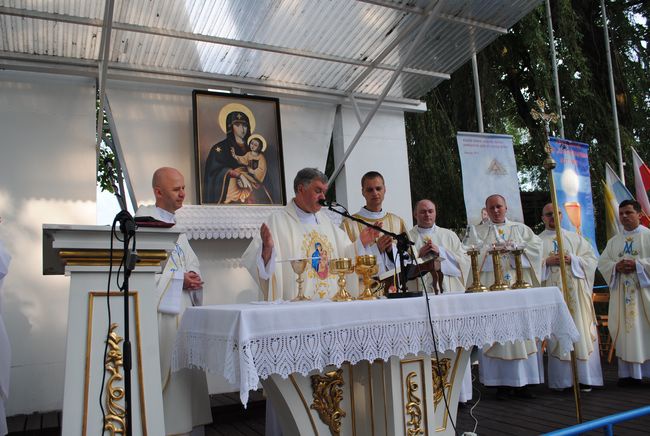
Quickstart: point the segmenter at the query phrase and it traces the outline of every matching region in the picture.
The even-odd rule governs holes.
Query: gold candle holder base
[[[291,260],[290,263],[293,270],[297,275],[298,277],[296,281],[298,285],[298,292],[297,296],[292,299],[291,302],[300,301],[308,301],[312,299],[304,295],[304,290],[303,285],[304,281],[302,277],[308,263],[308,259],[300,259],[298,260]]]
[[[352,264],[352,260],[348,258],[339,258],[330,260],[330,271],[339,276],[337,281],[338,287],[337,293],[332,297],[332,301],[338,302],[345,301],[353,301],[352,297],[345,287],[346,283],[345,275],[354,272],[354,268]]]
[[[488,291],[487,287],[483,285],[480,281],[480,272],[478,269],[478,258],[480,251],[477,249],[471,249],[466,252],[470,256],[471,262],[471,268],[473,281],[471,285],[466,288],[466,293],[481,292],[486,292]]]
[[[364,286],[363,292],[356,298],[359,300],[375,300],[377,297],[373,294],[384,287],[371,277],[378,273],[378,267],[376,263],[376,257],[373,255],[356,256],[355,272],[362,277]]]
[[[530,284],[523,280],[523,271],[521,257],[524,251],[523,247],[522,249],[514,249],[510,252],[512,252],[515,258],[516,280],[512,285],[512,289],[521,289],[530,288],[531,286]]]
[[[489,288],[490,291],[496,291],[507,290],[510,288],[508,283],[503,279],[503,274],[501,266],[501,256],[508,251],[504,248],[495,248],[487,252],[492,256],[493,264],[493,268],[495,280],[493,284]]]

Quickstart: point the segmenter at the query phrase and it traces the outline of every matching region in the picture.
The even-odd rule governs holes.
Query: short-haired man
[[[603,382],[598,343],[597,324],[592,300],[593,284],[596,267],[598,262],[591,245],[586,239],[576,233],[561,228],[569,297],[567,304],[580,334],[580,339],[574,346],[577,362],[578,378],[582,391],[589,391],[591,385],[602,386]],[[542,286],[563,287],[560,268],[560,261],[552,202],[543,207],[542,218],[546,228],[539,235],[543,242]],[[569,353],[560,354],[558,340],[550,338],[548,342],[548,386],[553,389],[563,389],[573,386],[573,380]]]
[[[618,360],[619,385],[640,383],[642,378],[650,378],[650,229],[640,225],[641,213],[640,203],[633,200],[625,200],[619,204],[619,218],[624,230],[609,240],[598,262],[598,266],[610,289],[610,299],[608,315],[608,326]]]
[[[442,288],[446,292],[464,292],[466,279],[470,268],[470,260],[464,251],[460,240],[454,232],[436,225],[437,209],[436,205],[432,200],[424,199],[417,202],[413,212],[417,224],[408,233],[409,239],[415,244],[414,249],[418,258],[428,260],[435,255],[441,260],[439,273],[443,274]],[[464,375],[458,402],[464,403],[472,399],[471,365],[469,363]],[[427,293],[433,290],[431,274],[426,274],[423,278]],[[416,280],[416,286],[420,290],[420,280]]]
[[[453,231],[436,226],[437,209],[435,203],[428,199],[424,199],[417,202],[413,213],[417,223],[408,233],[409,239],[415,243],[414,249],[418,258],[427,260],[436,255],[440,260],[440,271],[444,276],[442,286],[444,291],[459,292],[464,292],[470,266],[469,258],[465,253],[458,237]],[[431,292],[433,287],[431,276],[427,274],[424,278],[427,292]]]
[[[369,171],[362,177],[361,182],[362,194],[365,200],[365,205],[353,216],[375,225],[379,225],[385,230],[398,234],[406,232],[406,226],[404,220],[400,217],[383,209],[383,203],[386,191],[384,177],[378,171]],[[382,234],[367,250],[369,254],[373,254],[377,259],[380,274],[394,267],[396,255],[395,244],[392,237]],[[362,224],[346,218],[342,223],[342,227],[352,241],[356,241],[364,227]]]
[[[201,294],[202,282],[199,269],[199,261],[191,247],[185,234],[181,233],[158,281],[157,291],[159,295],[158,320],[159,345],[165,427],[166,434],[189,434],[193,428],[212,423],[212,418],[205,372],[195,369],[186,369],[171,373],[171,357],[178,326],[185,308],[201,304]],[[156,201],[154,206],[142,206],[136,211],[136,216],[150,216],[160,221],[175,223],[175,212],[182,207],[185,196],[185,184],[183,175],[176,169],[169,167],[163,167],[156,170],[152,178],[152,186]]]
[[[480,381],[487,386],[497,386],[497,398],[503,400],[508,398],[511,388],[515,388],[515,395],[525,398],[532,398],[526,385],[544,383],[543,363],[537,342],[527,340],[504,344],[496,343],[489,347],[484,347],[479,356]],[[485,204],[490,221],[477,226],[477,234],[484,242],[479,261],[482,283],[489,287],[494,281],[494,269],[491,257],[488,252],[494,244],[504,244],[508,241],[519,240],[526,245],[525,253],[522,259],[524,280],[534,286],[539,286],[542,260],[542,241],[530,228],[523,224],[507,220],[507,201],[502,195],[494,194],[487,197]],[[515,270],[513,260],[508,254],[500,261],[503,279],[509,284],[515,279]]]
[[[306,297],[321,299],[332,297],[337,289],[335,276],[329,274],[329,259],[348,257],[354,258],[357,254],[366,254],[364,249],[377,237],[377,231],[369,228],[362,231],[359,240],[353,244],[346,233],[329,220],[325,213],[321,212],[320,201],[324,200],[328,185],[328,177],[316,168],[304,168],[298,172],[294,180],[295,196],[284,209],[271,215],[260,229],[260,237],[253,240],[242,257],[242,261],[261,289],[265,300],[290,300],[297,296],[296,276],[288,260],[297,259],[308,259],[308,263],[304,285]],[[348,284],[352,291],[356,280],[349,280]]]

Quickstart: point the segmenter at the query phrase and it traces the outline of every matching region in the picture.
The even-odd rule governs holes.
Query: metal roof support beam
[[[103,107],[110,127],[113,145],[114,146],[113,151],[116,155],[118,162],[118,177],[121,177],[120,173],[123,175],[130,201],[133,211],[137,211],[137,203],[134,190],[126,164],[122,147],[117,133],[117,129],[108,98],[106,97]],[[126,193],[120,193],[123,195]]]
[[[338,175],[344,167],[345,163],[356,146],[360,138],[383,102],[386,96],[401,73],[401,70],[409,59],[414,49],[419,43],[422,38],[425,34],[435,15],[431,13],[419,29],[415,37],[411,43],[398,68],[392,75],[381,94],[359,128],[347,149],[343,158],[334,171],[330,180],[335,181]],[[440,5],[440,2],[435,5]]]
[[[390,54],[397,45],[408,35],[424,22],[426,22],[427,27],[431,22],[435,11],[442,5],[442,1],[440,0],[435,3],[431,3],[427,8],[428,15],[422,15],[413,20],[379,55],[371,64],[346,90],[347,93],[352,94],[357,87],[371,74],[374,69],[378,67],[383,59]],[[402,60],[399,70],[401,71],[406,63]],[[449,74],[446,79],[450,78]],[[404,58],[408,58],[407,54]]]
[[[99,54],[98,75],[98,82],[97,84],[99,96],[99,107],[104,109],[105,90],[105,86],[109,60],[110,56],[110,50],[111,30],[114,7],[114,0],[106,0],[105,5],[104,17],[102,29],[102,36]],[[99,154],[99,148],[102,140],[103,120],[102,114],[99,113],[96,120],[97,136],[96,149]]]
[[[480,88],[477,59],[475,51],[472,55],[472,69],[473,73],[474,89],[476,106],[478,125],[478,130],[480,133],[484,133],[483,117],[482,110],[482,105],[480,92]]]
[[[166,29],[162,29],[119,22],[112,22],[112,29],[144,34],[196,41],[268,52],[356,66],[365,67],[372,66],[381,70],[395,71],[398,67],[391,65],[378,63],[374,65],[370,62],[357,59],[312,52],[306,50],[292,49],[266,44],[242,41],[231,39]],[[36,19],[99,27],[106,25],[99,20],[61,14],[54,14],[4,7],[0,7],[0,14]],[[404,68],[403,71],[411,74],[449,79],[449,74],[437,71],[430,71],[412,68]]]
[[[463,17],[440,13],[435,15],[441,19],[469,26],[480,28],[502,34],[507,34],[508,29],[471,19]],[[424,8],[391,2],[386,0],[356,0],[363,2],[401,11],[421,15],[426,15],[426,11]]]

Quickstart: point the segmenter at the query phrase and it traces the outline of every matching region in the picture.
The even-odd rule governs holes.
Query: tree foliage
[[[542,168],[545,138],[543,127],[531,117],[530,112],[537,98],[543,98],[552,108],[556,108],[545,4],[543,3],[508,32],[477,55],[485,132],[512,134],[518,168],[528,178],[527,183],[537,190],[548,190],[546,176]],[[591,174],[597,221],[599,244],[604,243],[604,219],[601,186],[606,161],[616,168],[617,156],[614,125],[611,110],[604,31],[599,1],[552,0],[551,5],[556,48],[565,137],[590,144]],[[458,228],[463,226],[465,217],[460,165],[456,141],[456,131],[479,131],[474,101],[471,64],[468,63],[452,74],[451,79],[423,96],[428,108],[426,113],[405,115],[413,200],[432,197],[440,206],[439,223],[444,226]],[[649,34],[650,1],[606,1],[617,107],[624,160],[631,162],[630,147],[634,147],[646,162],[650,161],[650,53],[648,49]],[[626,176],[628,187],[633,185],[633,173],[628,166]]]

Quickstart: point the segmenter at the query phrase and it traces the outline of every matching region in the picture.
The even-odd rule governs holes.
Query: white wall
[[[5,282],[3,312],[13,349],[11,395],[8,404],[8,415],[61,409],[62,405],[63,372],[69,279],[59,276],[42,276],[42,223],[94,224],[95,220],[95,93],[93,80],[50,76],[44,74],[0,71],[0,148],[2,152],[0,163],[0,235],[13,256],[13,262]],[[187,89],[110,81],[107,93],[137,200],[141,204],[154,202],[149,181],[153,170],[164,165],[177,167],[185,174],[189,204],[195,201],[194,151],[191,90]],[[347,173],[352,174],[347,194],[351,211],[364,205],[359,184],[362,174],[372,169],[384,173],[388,190],[385,207],[410,221],[410,196],[403,115],[399,112],[379,112],[347,162]],[[324,169],[334,121],[335,106],[281,98],[280,104],[287,199],[293,196],[292,183],[296,170],[308,166]],[[250,301],[258,297],[252,278],[236,263],[249,241],[239,239],[190,241],[201,261],[205,285],[205,304],[220,304]],[[351,110],[343,108],[343,134],[347,145],[356,132],[357,122]],[[212,376],[210,382],[213,391],[229,390],[221,380]]]
[[[61,409],[62,401],[69,278],[61,276],[42,276],[42,223],[64,223],[95,224],[95,94],[93,80],[79,78],[70,78],[33,73],[0,71],[0,217],[0,235],[13,257],[3,290],[3,315],[12,347],[11,391],[7,407],[7,415]]]
[[[411,200],[404,117],[403,112],[393,111],[378,111],[361,137],[345,164],[346,184],[342,187],[337,185],[337,199],[343,193],[347,202],[347,206],[351,213],[358,211],[365,203],[361,188],[361,177],[368,171],[378,171],[383,175],[387,191],[383,205],[384,209],[398,215],[404,219],[409,229],[413,221],[411,209]],[[342,126],[345,151],[358,131],[359,124],[351,108],[342,107]],[[367,116],[367,112],[361,110],[362,120]]]

